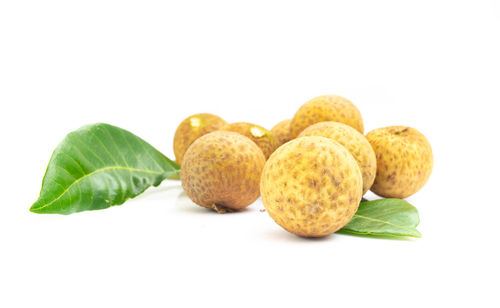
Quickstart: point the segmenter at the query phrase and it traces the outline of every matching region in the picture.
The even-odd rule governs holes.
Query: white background
[[[408,307],[439,306],[498,307],[499,270],[498,131],[498,106],[500,102],[500,5],[498,1],[246,1],[39,1],[5,0],[0,3],[0,132],[1,136],[0,267],[0,307]],[[267,127],[292,116],[301,103],[320,94],[339,94],[352,100],[361,110],[367,131],[378,127],[401,124],[416,127],[428,137],[434,149],[435,169],[427,186],[408,200],[420,210],[422,239],[410,240],[372,239],[338,234],[312,241],[288,234],[271,220],[259,200],[242,213],[218,215],[196,206],[183,195],[179,182],[169,181],[120,207],[65,216],[32,214],[28,210],[38,195],[42,178],[53,148],[71,131],[89,123],[105,122],[129,129],[172,158],[172,138],[178,123],[192,113],[211,112],[231,121],[250,121]]]

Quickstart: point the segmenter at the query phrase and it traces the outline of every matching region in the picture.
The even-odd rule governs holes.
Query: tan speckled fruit
[[[215,210],[220,213],[228,211],[241,209],[253,203],[259,196],[259,184],[261,172],[265,162],[265,158],[260,148],[248,138],[236,133],[224,131],[217,131],[205,135],[197,139],[189,148],[185,154],[180,176],[183,188],[188,197],[198,205]]]
[[[287,119],[287,120],[282,121],[275,125],[271,130],[271,132],[275,137],[279,146],[293,139],[291,136],[290,127],[291,119]]]
[[[335,95],[323,95],[310,100],[301,106],[293,118],[291,124],[291,135],[294,137],[298,136],[304,129],[311,125],[319,122],[330,121],[340,122],[350,126],[362,133],[364,132],[363,120],[359,111],[355,105],[345,98]]]
[[[263,203],[270,216],[282,227],[286,230],[297,235],[307,237],[321,237],[332,233],[338,230],[348,223],[355,213],[362,197],[362,179],[360,170],[354,158],[344,147],[335,141],[324,137],[313,136],[297,138],[279,147],[271,156],[266,163],[262,173],[260,187]]]
[[[433,165],[433,156],[431,146],[425,136],[415,129],[410,127],[402,126],[394,126],[376,129],[368,133],[366,137],[371,144],[375,152],[377,160],[377,174],[371,190],[379,196],[390,198],[405,198],[410,196],[420,190],[428,180],[432,171]]]
[[[267,159],[271,154],[278,146],[277,141],[273,135],[270,131],[258,125],[253,124],[245,122],[238,122],[234,123],[228,124],[221,128],[221,130],[235,132],[243,135],[247,137],[256,143],[262,150],[266,158]]]
[[[306,128],[298,137],[309,136],[320,136],[332,139],[338,142],[346,148],[353,156],[361,170],[363,181],[363,195],[367,192],[373,184],[377,170],[375,154],[370,144],[364,135],[363,135],[353,128],[347,125],[337,122],[330,122],[317,123]]]
[[[177,163],[181,164],[186,151],[193,142],[200,137],[206,134],[217,130],[228,123],[221,118],[215,115],[206,113],[192,115],[182,121],[175,132],[174,139],[174,153]]]

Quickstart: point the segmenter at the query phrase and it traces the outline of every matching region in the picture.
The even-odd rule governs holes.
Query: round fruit
[[[287,120],[282,121],[275,125],[271,130],[271,132],[275,137],[279,146],[293,139],[291,135],[290,128],[291,119],[287,119]]]
[[[200,137],[206,134],[217,130],[228,123],[216,115],[205,113],[193,115],[183,120],[178,127],[174,136],[174,152],[177,164],[181,164],[186,151],[193,142]]]
[[[271,154],[278,146],[277,141],[273,135],[270,131],[258,125],[253,124],[245,122],[239,122],[235,123],[228,124],[221,128],[221,130],[226,131],[230,131],[238,133],[247,137],[257,144],[262,150],[266,158],[267,159]]]
[[[298,136],[304,129],[313,124],[325,121],[331,121],[340,122],[350,126],[363,133],[364,129],[362,117],[359,111],[354,104],[345,98],[335,95],[323,95],[310,100],[301,106],[293,118],[291,124],[291,133],[292,137]]]
[[[236,133],[223,131],[217,131],[205,135],[197,139],[189,148],[185,154],[180,176],[184,191],[191,200],[200,206],[212,209],[220,213],[228,211],[241,209],[253,203],[259,196],[259,180],[265,162],[265,158],[260,148],[248,138]]]
[[[337,122],[328,122],[321,122],[308,127],[298,137],[309,136],[320,136],[332,139],[336,141],[346,148],[352,155],[357,162],[362,174],[363,182],[363,195],[367,192],[373,184],[377,170],[375,154],[370,144],[364,135],[363,135],[353,128],[347,125]]]
[[[371,144],[375,152],[377,160],[377,172],[375,180],[371,190],[379,196],[390,198],[405,198],[410,196],[420,190],[428,180],[432,171],[433,165],[433,156],[431,146],[425,136],[415,129],[410,127],[402,126],[394,126],[376,129],[368,133],[366,137]]]
[[[278,148],[267,161],[262,172],[260,187],[263,202],[266,209],[273,220],[286,230],[299,236],[312,237],[321,237],[332,233],[338,230],[348,223],[355,213],[362,197],[362,179],[360,170],[354,158],[344,147],[335,141],[323,137],[314,136],[297,138]]]

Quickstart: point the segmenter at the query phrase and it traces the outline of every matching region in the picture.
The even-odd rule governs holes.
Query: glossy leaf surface
[[[420,221],[418,210],[410,204],[404,200],[398,199],[380,199],[378,200],[361,202],[357,212],[348,224],[342,228],[339,232],[369,235],[391,236],[410,237],[421,237],[420,233],[416,228]]]
[[[47,168],[38,200],[31,206],[30,211],[37,213],[46,213],[69,214],[82,211],[102,209],[123,204],[127,199],[135,197],[151,186],[157,186],[166,178],[177,178],[180,169],[179,165],[165,156],[142,139],[123,129],[107,124],[100,123],[83,127],[67,135],[54,151]]]

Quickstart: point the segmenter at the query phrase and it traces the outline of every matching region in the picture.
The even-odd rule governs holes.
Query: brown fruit
[[[287,119],[287,120],[282,121],[275,125],[271,130],[271,132],[275,137],[277,141],[278,146],[280,146],[285,143],[293,139],[291,135],[290,128],[291,119]]]
[[[182,121],[179,125],[174,136],[174,152],[177,164],[181,164],[186,151],[193,142],[198,138],[206,134],[217,130],[228,123],[216,115],[205,113],[198,114],[192,115]]]
[[[335,95],[323,95],[312,99],[301,106],[293,118],[291,124],[291,133],[292,137],[298,136],[304,129],[313,124],[326,121],[333,121],[343,123],[352,127],[361,133],[364,131],[363,121],[360,113],[354,104],[345,98]]]
[[[347,125],[337,122],[333,122],[322,122],[314,124],[303,130],[299,137],[308,136],[320,136],[332,139],[338,142],[350,152],[359,165],[362,174],[363,182],[363,194],[365,194],[371,187],[374,181],[377,169],[375,154],[370,144],[364,135],[363,135],[353,128]]]
[[[278,142],[270,131],[266,129],[261,126],[245,122],[239,122],[235,123],[227,124],[219,130],[230,131],[238,133],[245,136],[250,139],[258,145],[262,150],[266,158],[267,159],[271,154],[278,146]]]
[[[433,156],[431,146],[425,136],[415,129],[407,126],[393,126],[376,129],[368,133],[366,137],[371,144],[375,152],[377,160],[377,172],[375,180],[371,190],[379,196],[390,198],[405,198],[410,196],[420,190],[428,180],[432,171],[433,165]]]
[[[224,131],[217,131],[205,135],[197,139],[186,152],[181,170],[181,181],[185,192],[192,201],[201,206],[215,210],[220,213],[228,211],[241,209],[253,203],[259,196],[259,184],[261,172],[265,162],[265,158],[260,148],[248,138],[236,133]]]
[[[312,237],[321,237],[332,233],[338,230],[348,223],[355,213],[362,197],[362,179],[359,167],[352,155],[341,145],[335,141],[323,137],[313,136],[311,137],[303,137],[292,140],[278,148],[267,161],[262,172],[260,188],[263,202],[267,211],[274,221],[286,230],[299,236]]]

